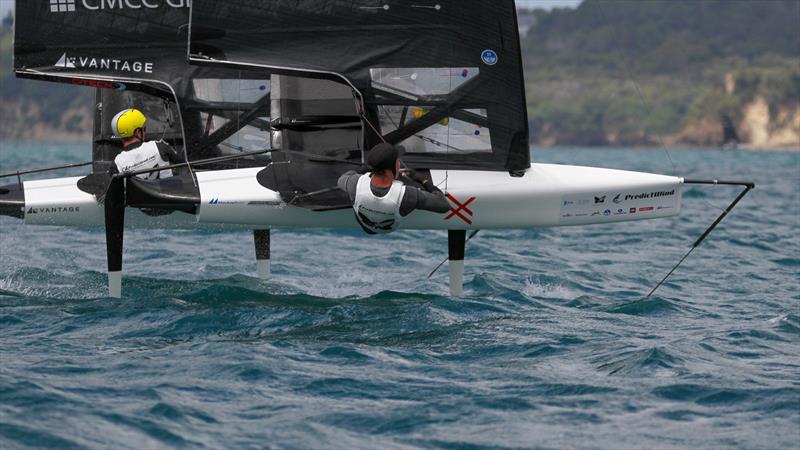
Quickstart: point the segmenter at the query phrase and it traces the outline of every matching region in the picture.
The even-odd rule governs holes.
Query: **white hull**
[[[523,177],[513,177],[504,172],[468,171],[431,171],[432,179],[450,198],[453,212],[446,214],[417,211],[408,216],[400,226],[406,229],[476,229],[544,227],[593,224],[659,218],[677,215],[680,211],[682,178],[653,174],[587,167],[546,164],[533,164]],[[250,168],[197,173],[201,203],[196,215],[177,212],[163,216],[151,217],[134,208],[126,208],[126,226],[148,228],[261,228],[277,226],[359,228],[351,210],[317,212],[283,203],[278,193],[257,184],[256,175],[262,168]],[[103,208],[92,195],[78,190],[78,177],[24,182],[25,223],[33,225],[104,226]]]

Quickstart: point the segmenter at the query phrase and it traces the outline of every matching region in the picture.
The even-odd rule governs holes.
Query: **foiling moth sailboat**
[[[358,227],[346,194],[334,187],[340,174],[363,163],[366,151],[382,141],[405,147],[404,165],[422,174],[445,192],[452,206],[450,213],[413,212],[401,225],[407,229],[448,229],[451,294],[461,295],[466,230],[581,225],[663,218],[680,213],[683,186],[690,182],[719,183],[664,175],[586,167],[531,163],[522,65],[514,0],[303,0],[266,2],[255,0],[176,0],[24,0],[16,3],[14,68],[16,76],[96,88],[91,173],[86,176],[24,181],[24,175],[63,167],[19,171],[0,176],[15,181],[0,188],[0,214],[20,218],[30,225],[103,226],[106,230],[110,296],[120,297],[124,228],[252,227],[260,276],[268,277],[270,227]],[[147,131],[178,149],[183,158],[171,164],[175,177],[149,181],[136,177],[147,170],[113,175],[114,158],[120,151],[119,138],[111,131],[111,118],[122,109],[133,107],[143,110],[149,119]],[[731,208],[753,185],[746,182],[721,182],[746,186]]]

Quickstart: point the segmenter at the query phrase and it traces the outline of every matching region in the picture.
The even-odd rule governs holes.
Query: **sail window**
[[[370,69],[371,86],[378,91],[382,91],[415,101],[422,101],[433,96],[446,96],[466,83],[479,75],[480,71],[475,67],[465,67],[461,68],[374,68]]]
[[[272,75],[273,94],[271,102],[272,128],[272,146],[276,149],[307,152],[341,158],[360,157],[362,126],[360,118],[356,112],[352,89],[350,86],[329,80],[282,75]]]
[[[375,94],[379,122],[382,134],[388,136],[404,133],[406,126],[432,113],[441,115],[398,141],[408,153],[487,153],[492,151],[491,134],[488,127],[487,109],[456,109],[451,111],[447,106],[453,97],[468,89],[470,85],[480,74],[480,69],[473,67],[449,68],[370,68],[371,85]]]
[[[213,78],[197,78],[192,80],[194,97],[190,107],[199,111],[199,124],[201,141],[205,140],[210,145],[216,145],[220,155],[254,151],[271,148],[270,141],[270,101],[271,83],[269,79]]]
[[[487,113],[485,109],[471,109],[469,110],[459,110],[406,139],[400,142],[407,153],[459,153],[492,152],[490,131],[487,125]],[[380,105],[377,110],[382,133],[388,134],[401,128],[413,121],[424,117],[434,106],[416,106]]]

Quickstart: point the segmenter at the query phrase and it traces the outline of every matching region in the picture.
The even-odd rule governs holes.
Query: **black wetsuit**
[[[425,183],[429,186],[426,191],[415,187],[406,185],[405,193],[401,201],[399,212],[401,216],[405,217],[413,211],[417,209],[425,210],[440,213],[444,213],[450,211],[450,205],[441,190],[429,183]],[[351,203],[355,201],[358,180],[361,175],[354,171],[348,171],[340,177],[337,184],[339,188],[347,193],[350,199]],[[382,197],[389,193],[390,188],[380,188],[370,185],[371,190],[373,194],[379,197]]]

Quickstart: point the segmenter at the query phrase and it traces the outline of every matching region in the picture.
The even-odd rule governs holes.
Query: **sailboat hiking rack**
[[[363,172],[366,151],[382,141],[404,147],[403,172],[415,171],[445,192],[452,207],[448,215],[416,211],[403,220],[406,228],[447,230],[451,295],[462,295],[465,246],[481,229],[581,225],[667,217],[679,214],[683,184],[734,185],[746,187],[647,296],[659,288],[754,186],[753,182],[691,179],[598,168],[531,163],[527,111],[515,1],[443,0],[413,5],[399,0],[339,0],[282,2],[194,0],[190,2],[166,2],[155,8],[86,9],[78,1],[71,10],[43,1],[17,1],[14,46],[14,69],[17,77],[95,88],[92,161],[0,174],[0,179],[16,177],[16,184],[0,186],[0,214],[22,219],[28,224],[105,227],[110,296],[120,297],[124,227],[252,227],[259,278],[269,277],[270,227],[358,227],[347,194],[335,187],[339,176],[350,169]],[[111,128],[111,116],[133,106],[148,116],[147,134],[175,147],[178,156],[165,166],[117,173],[114,160],[122,144]],[[22,176],[91,165],[89,176],[23,181]],[[173,177],[146,181],[139,176],[170,170]]]

